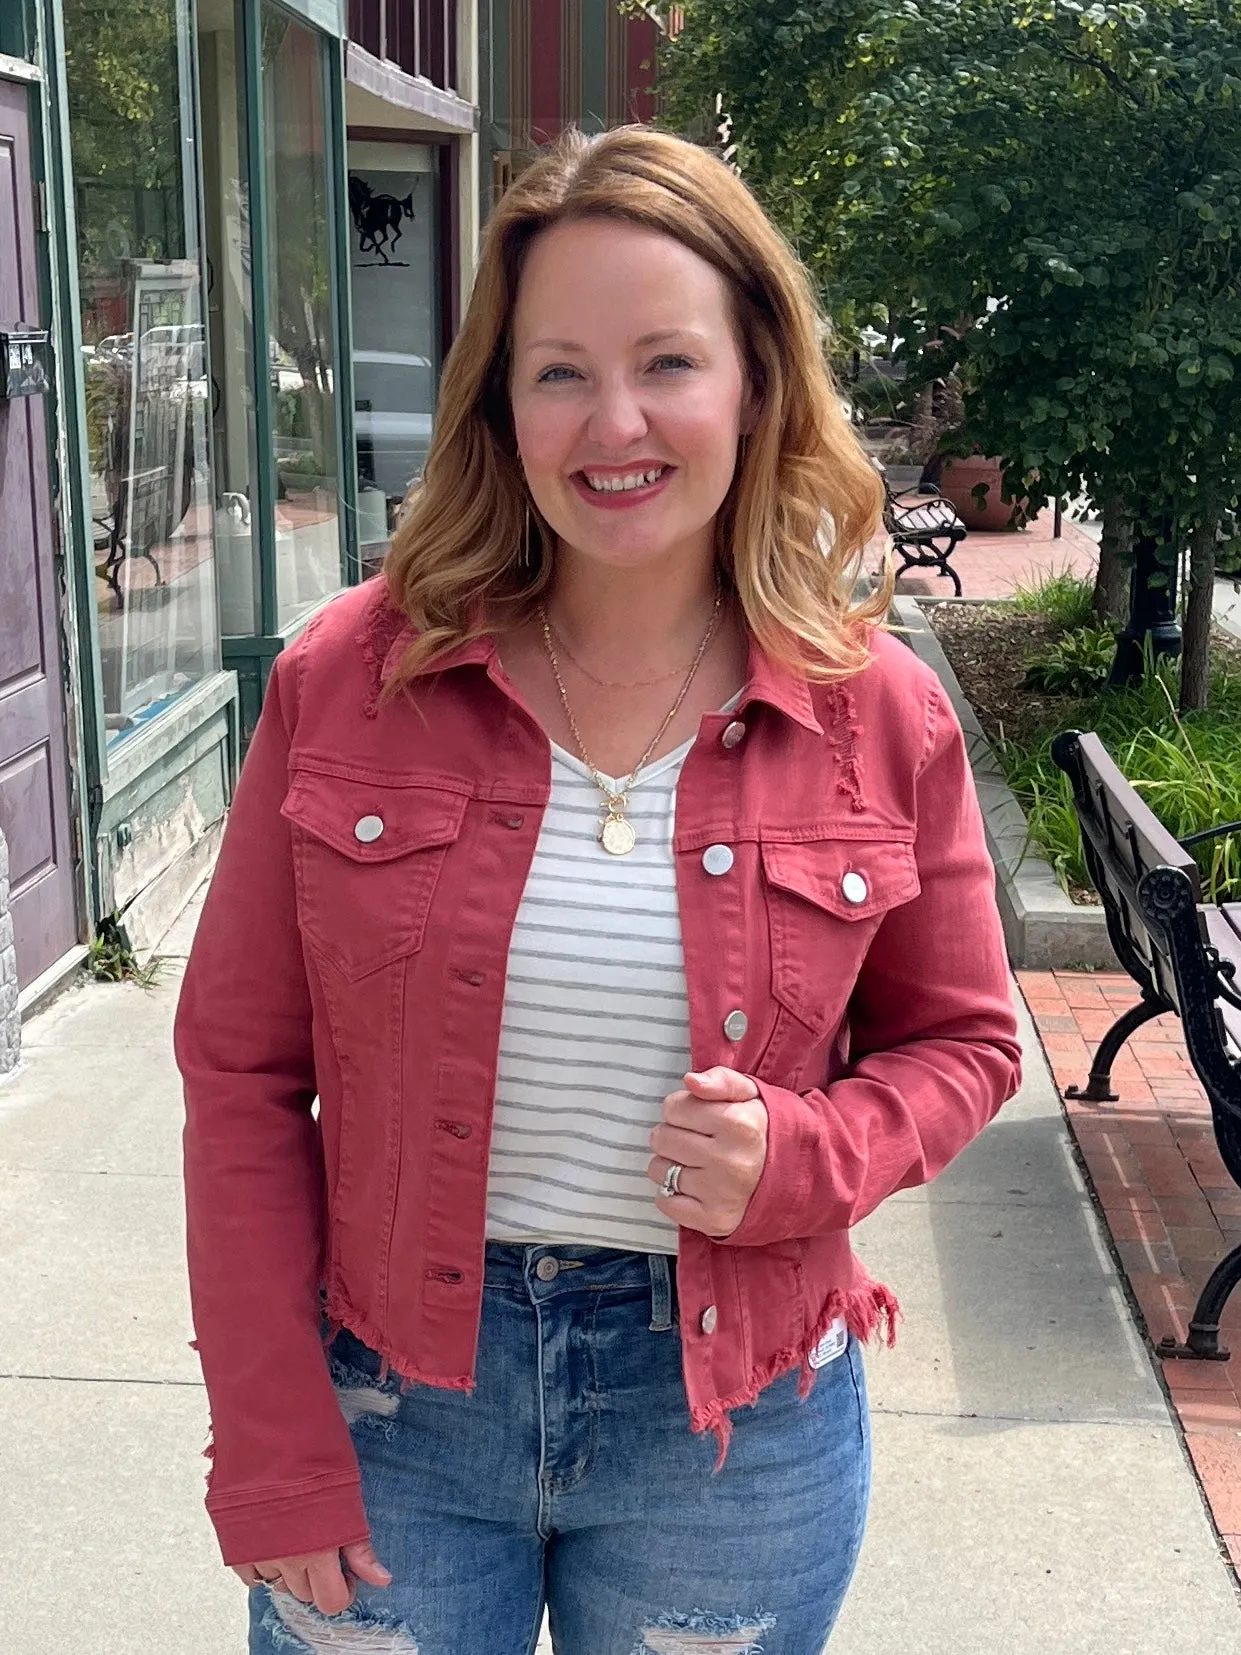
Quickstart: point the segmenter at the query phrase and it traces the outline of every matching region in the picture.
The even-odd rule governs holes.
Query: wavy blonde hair
[[[767,654],[815,680],[843,679],[866,665],[869,628],[882,623],[890,603],[892,575],[861,604],[853,602],[853,578],[862,549],[882,519],[883,486],[846,420],[824,353],[825,328],[804,269],[740,179],[705,149],[647,127],[621,127],[590,138],[572,130],[518,178],[494,209],[486,228],[473,296],[443,372],[435,430],[423,477],[406,502],[383,569],[391,598],[419,633],[398,667],[390,690],[454,646],[483,634],[506,632],[530,619],[551,579],[553,535],[536,513],[518,456],[508,393],[512,320],[525,255],[535,237],[554,224],[587,218],[612,218],[671,236],[719,271],[729,290],[759,412],[717,519],[717,556],[723,576],[735,589],[750,631]]]

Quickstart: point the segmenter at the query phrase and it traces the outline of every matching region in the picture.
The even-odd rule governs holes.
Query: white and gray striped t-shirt
[[[655,1187],[646,1175],[651,1129],[660,1121],[664,1096],[680,1087],[690,1061],[686,986],[672,844],[677,781],[691,741],[639,773],[626,814],[639,836],[635,849],[625,857],[610,856],[597,842],[602,796],[581,760],[553,745],[551,795],[512,936],[500,1048],[487,1206],[487,1237],[497,1241],[589,1244],[628,1250],[676,1254],[679,1231],[654,1206]]]

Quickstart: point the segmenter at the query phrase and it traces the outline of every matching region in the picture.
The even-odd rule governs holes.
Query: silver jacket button
[[[869,888],[866,879],[859,873],[851,871],[844,875],[841,885],[842,893],[848,902],[855,905],[859,905],[865,902],[869,895]]]
[[[551,1256],[544,1256],[538,1260],[535,1269],[537,1278],[544,1282],[549,1282],[557,1278],[560,1270],[559,1260]]]
[[[703,1334],[710,1336],[715,1331],[718,1321],[718,1313],[715,1305],[709,1305],[702,1314],[700,1321],[700,1326]]]
[[[380,838],[384,831],[384,824],[382,818],[377,815],[366,815],[357,821],[353,830],[355,838],[362,843],[371,843]]]
[[[748,1029],[748,1017],[742,1010],[734,1010],[727,1015],[723,1024],[723,1032],[729,1041],[738,1042],[744,1037]]]
[[[746,733],[746,725],[740,721],[733,721],[726,726],[722,733],[721,738],[722,745],[727,749],[731,750],[740,744]]]
[[[720,876],[728,873],[734,865],[734,854],[731,848],[722,844],[708,846],[702,857],[702,865],[709,875]]]

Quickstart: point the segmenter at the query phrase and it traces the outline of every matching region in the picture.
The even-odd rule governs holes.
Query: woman
[[[422,1655],[520,1655],[533,1649],[546,1604],[559,1655],[733,1650],[810,1655],[826,1642],[857,1557],[869,1490],[869,1438],[859,1343],[896,1310],[851,1254],[847,1231],[888,1195],[938,1174],[1017,1086],[1019,1055],[989,865],[959,729],[937,684],[903,645],[879,631],[886,593],[854,606],[848,574],[879,516],[881,487],[852,438],[821,356],[819,324],[805,276],[736,176],[700,149],[643,129],[566,140],[524,174],[492,214],[471,307],[445,369],[434,447],[378,581],[334,601],[276,663],[186,977],[177,1036],[186,1089],[189,1248],[195,1319],[215,1430],[208,1505],[227,1561],[252,1588],[250,1651],[418,1651]]]

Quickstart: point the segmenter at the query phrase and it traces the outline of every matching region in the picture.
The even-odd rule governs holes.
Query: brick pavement
[[[1182,1339],[1199,1290],[1221,1255],[1241,1241],[1241,1190],[1231,1180],[1214,1144],[1209,1104],[1189,1062],[1177,1018],[1168,1015],[1144,1026],[1124,1047],[1113,1070],[1114,1104],[1066,1099],[1067,1117],[1152,1344],[1170,1332]],[[1228,1363],[1161,1361],[1160,1366],[1213,1516],[1236,1567],[1241,1572],[1241,1294],[1237,1292],[1227,1308],[1221,1325],[1234,1354]],[[1084,1082],[1094,1048],[1115,1017],[1139,998],[1132,981],[1122,975],[1021,972],[1017,975],[1060,1089]]]

